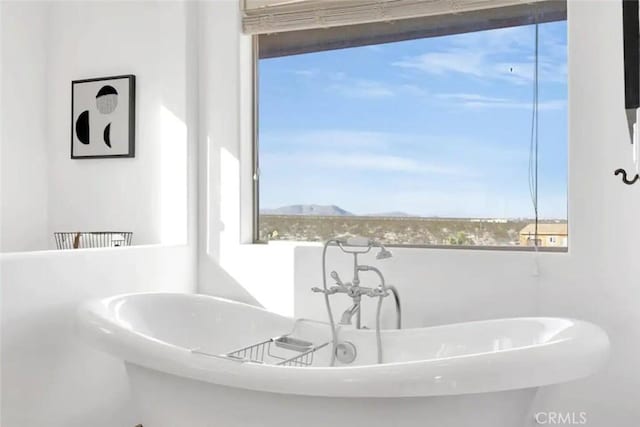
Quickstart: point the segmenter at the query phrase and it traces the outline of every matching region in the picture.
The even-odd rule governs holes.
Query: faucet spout
[[[340,324],[345,325],[351,325],[352,323],[352,318],[357,314],[360,312],[360,302],[356,302],[343,313],[341,319]]]

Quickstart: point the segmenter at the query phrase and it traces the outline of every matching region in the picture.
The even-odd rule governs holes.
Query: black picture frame
[[[125,75],[120,75],[96,78],[73,80],[71,86],[71,101],[70,154],[70,158],[75,160],[90,159],[121,158],[135,158],[135,135],[136,131],[135,127],[136,123],[136,76],[132,74]],[[128,101],[128,149],[127,153],[121,154],[87,155],[77,155],[74,151],[74,147],[76,138],[75,115],[75,89],[76,85],[86,83],[105,82],[113,80],[121,80],[128,79],[129,98]]]

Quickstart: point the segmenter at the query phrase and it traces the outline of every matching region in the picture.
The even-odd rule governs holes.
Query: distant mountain
[[[367,214],[363,216],[376,217],[416,217],[416,215],[412,215],[404,212],[397,211],[395,212],[389,212],[377,213]]]
[[[301,215],[324,216],[353,216],[353,214],[335,205],[318,205],[313,204],[309,205],[294,205],[286,206],[274,209],[267,209],[261,210],[261,213],[267,215]]]

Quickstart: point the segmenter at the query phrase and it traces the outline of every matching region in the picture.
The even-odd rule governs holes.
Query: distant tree
[[[273,230],[267,234],[267,240],[275,240],[278,238],[279,234],[277,230]]]
[[[470,244],[470,242],[465,232],[461,231],[460,230],[457,234],[449,236],[449,244],[452,245],[466,245]]]

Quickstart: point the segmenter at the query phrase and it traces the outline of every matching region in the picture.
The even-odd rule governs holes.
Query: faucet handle
[[[345,286],[343,282],[341,280],[337,272],[334,270],[335,271],[331,271],[330,275],[337,285],[345,287],[343,286]]]
[[[366,295],[370,297],[385,297],[389,295],[388,292],[380,287],[376,287],[378,288],[369,289],[367,290]]]
[[[342,286],[332,286],[331,288],[325,289],[317,287],[315,287],[311,288],[311,291],[317,293],[323,293],[327,295],[331,295],[340,292],[345,292],[346,287]]]

